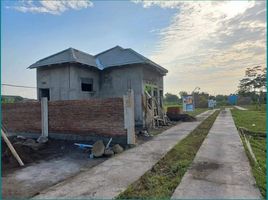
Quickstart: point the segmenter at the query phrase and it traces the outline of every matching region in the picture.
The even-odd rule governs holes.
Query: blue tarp
[[[232,105],[236,105],[237,103],[238,96],[236,95],[230,95],[228,98],[228,103]]]

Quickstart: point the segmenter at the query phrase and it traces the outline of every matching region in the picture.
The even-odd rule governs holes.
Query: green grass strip
[[[241,137],[247,155],[251,166],[253,175],[256,181],[256,183],[263,197],[266,199],[267,192],[266,191],[266,138],[264,138],[263,135],[266,134],[266,119],[265,110],[257,111],[253,110],[256,108],[253,106],[247,106],[251,109],[248,111],[243,111],[235,109],[231,110],[233,118],[237,127],[240,132],[242,127],[247,127],[249,134],[247,134],[250,143],[253,151],[257,160],[257,164],[253,159],[250,154],[245,141],[244,137]],[[262,105],[263,109],[267,106]],[[254,122],[255,126],[251,126]],[[244,133],[248,133],[244,129]],[[257,135],[262,136],[261,138]]]
[[[123,192],[116,199],[133,199],[140,198],[138,199],[155,198],[170,198],[174,191],[181,181],[183,176],[192,162],[196,154],[205,138],[206,137],[216,118],[220,111],[217,111],[206,119],[194,130],[185,138],[182,140],[174,147],[159,161],[155,164],[151,170],[147,172],[138,180],[132,184]]]

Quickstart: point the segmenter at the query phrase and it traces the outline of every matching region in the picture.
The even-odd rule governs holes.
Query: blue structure
[[[230,95],[228,98],[228,103],[232,105],[237,105],[238,96],[236,95]]]

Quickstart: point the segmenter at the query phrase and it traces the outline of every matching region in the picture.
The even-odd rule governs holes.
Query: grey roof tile
[[[40,60],[28,67],[31,69],[54,64],[58,64],[71,62],[75,62],[83,64],[90,66],[97,67],[94,56],[91,55],[73,48],[69,48],[67,49],[62,51],[47,57]]]
[[[133,50],[129,48],[125,49],[119,46],[116,46],[112,48],[93,56],[84,52],[71,48],[65,50],[40,60],[33,64],[29,67],[30,69],[55,64],[66,63],[71,62],[75,62],[79,63],[98,68],[99,70],[103,70],[107,68],[126,65],[139,63],[143,64],[147,64],[153,67],[159,71],[164,74],[168,72],[166,69],[157,64],[145,57]]]

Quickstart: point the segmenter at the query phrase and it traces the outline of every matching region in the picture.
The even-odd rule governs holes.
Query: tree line
[[[259,66],[256,66],[252,67],[246,68],[245,72],[245,76],[239,82],[238,90],[234,93],[240,97],[241,100],[243,98],[241,97],[249,98],[251,102],[260,103],[258,104],[265,103],[266,103],[266,95],[267,91],[266,86],[267,82],[266,81],[266,67]],[[217,101],[217,105],[222,106],[227,105],[228,103],[228,99],[229,95],[224,95],[220,94],[215,96],[209,94],[205,92],[195,92],[194,94],[194,98],[199,100],[198,101],[199,107],[207,107],[207,100],[209,99],[213,99]],[[164,103],[167,105],[178,104],[182,104],[182,97],[184,96],[191,95],[185,91],[180,91],[178,95],[170,93],[166,93],[164,97]]]

